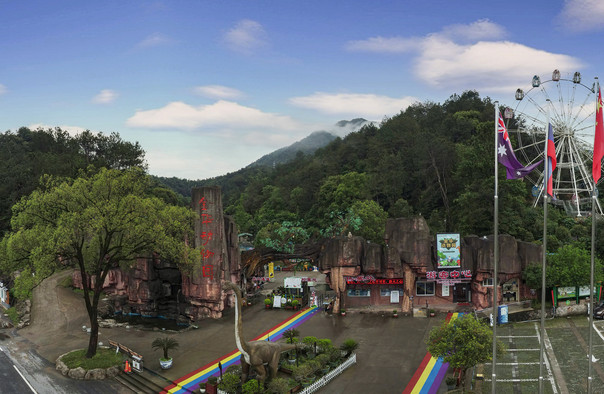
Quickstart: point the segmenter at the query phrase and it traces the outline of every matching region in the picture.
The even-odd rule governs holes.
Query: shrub
[[[218,387],[219,389],[229,394],[237,394],[240,381],[240,376],[236,374],[232,373],[224,373]]]
[[[287,379],[277,377],[273,379],[268,383],[267,388],[268,392],[272,394],[285,394],[290,392],[290,386]]]
[[[317,345],[319,348],[320,352],[326,352],[331,346],[332,348],[332,341],[329,339],[320,339],[317,341]]]
[[[296,299],[292,301],[292,305],[295,309],[296,308],[298,307],[300,303],[299,300]]]
[[[326,350],[325,354],[329,355],[329,359],[331,363],[339,362],[341,357],[341,352],[337,348],[332,346]]]
[[[6,313],[11,321],[15,326],[18,325],[20,320],[18,312],[16,308],[14,307],[12,307],[6,310]]]
[[[285,330],[283,333],[283,338],[284,336],[287,340],[286,342],[291,344],[297,342],[293,339],[296,339],[299,335],[299,331],[295,329],[292,328],[292,329]]]
[[[330,359],[329,355],[324,353],[319,355],[313,360],[319,363],[321,367],[322,368],[329,363]]]
[[[261,393],[259,382],[255,379],[252,379],[242,385],[242,393],[245,394],[256,394]]]
[[[311,366],[307,363],[306,363],[294,368],[292,375],[294,379],[298,382],[302,382],[302,381],[307,379],[311,376],[313,375],[314,371]]]
[[[264,301],[265,305],[271,306],[270,305],[272,304],[272,300],[270,298],[266,298]]]

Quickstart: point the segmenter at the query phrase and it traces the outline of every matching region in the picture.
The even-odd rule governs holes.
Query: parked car
[[[594,310],[593,317],[597,319],[604,319],[604,300],[601,300],[594,308]]]

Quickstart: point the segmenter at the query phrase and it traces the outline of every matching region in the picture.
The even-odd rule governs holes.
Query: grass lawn
[[[116,354],[115,350],[104,348],[98,348],[95,356],[91,358],[86,358],[85,356],[87,349],[82,349],[73,351],[65,355],[61,360],[71,369],[81,367],[86,370],[90,370],[98,368],[108,368],[112,366],[121,366],[123,358],[121,354]]]

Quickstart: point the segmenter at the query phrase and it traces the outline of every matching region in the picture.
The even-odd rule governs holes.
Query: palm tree
[[[353,339],[346,339],[340,347],[340,350],[346,352],[345,358],[349,357],[352,352],[358,348],[358,343]]]
[[[170,359],[168,352],[169,350],[176,349],[180,346],[176,339],[166,336],[164,337],[160,337],[155,339],[152,343],[152,347],[154,350],[161,349],[163,350],[163,357],[162,359],[166,360]]]

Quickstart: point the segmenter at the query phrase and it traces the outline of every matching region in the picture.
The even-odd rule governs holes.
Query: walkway
[[[403,392],[403,394],[433,394],[437,393],[442,381],[448,370],[449,364],[443,362],[442,357],[437,359],[428,352],[407,386]],[[445,321],[448,323],[462,315],[461,313],[448,313]]]
[[[210,376],[220,376],[219,362],[225,371],[230,365],[240,364],[240,351],[236,349],[228,354],[174,381],[175,384],[165,387],[163,393],[191,393],[198,389],[200,383],[205,382]],[[319,310],[315,307],[305,309],[295,314],[290,318],[255,338],[252,340],[269,340],[274,342],[282,338],[284,331],[293,328],[297,327],[312,317]]]

